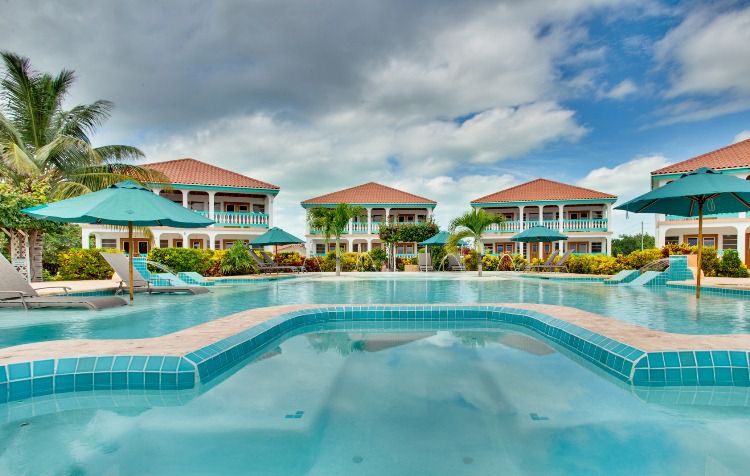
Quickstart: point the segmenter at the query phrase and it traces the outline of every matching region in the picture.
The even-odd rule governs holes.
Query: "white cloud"
[[[745,130],[735,135],[733,143],[737,143],[745,140],[750,139],[750,130]]]
[[[617,100],[621,100],[637,92],[638,88],[634,82],[630,79],[626,79],[613,87],[608,91],[603,93],[603,96],[607,98]]]
[[[664,156],[658,155],[638,157],[613,167],[603,167],[592,170],[583,178],[577,182],[578,185],[584,187],[619,196],[618,204],[626,201],[650,190],[650,172],[663,167],[670,163]],[[626,219],[626,212],[613,210],[612,227],[615,235],[639,233],[642,221],[646,232],[654,234],[654,225],[653,214],[630,214]]]

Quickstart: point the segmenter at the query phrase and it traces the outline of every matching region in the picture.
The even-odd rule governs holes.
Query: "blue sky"
[[[648,171],[731,143],[750,134],[750,4],[746,2],[660,2],[635,0],[493,1],[486,0],[364,1],[289,2],[283,9],[274,1],[243,2],[230,0],[216,4],[197,1],[145,2],[10,2],[0,22],[0,45],[28,57],[39,70],[75,69],[79,79],[70,104],[104,98],[116,102],[116,112],[94,140],[98,143],[129,143],[141,147],[152,162],[189,156],[280,185],[276,223],[301,234],[305,216],[298,202],[319,194],[373,180],[438,200],[436,217],[443,226],[472,199],[539,176],[594,188],[629,198],[649,188]],[[614,221],[616,233],[635,233],[646,216],[626,220],[619,214]]]

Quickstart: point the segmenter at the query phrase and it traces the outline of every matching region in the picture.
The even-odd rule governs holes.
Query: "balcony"
[[[732,218],[737,218],[741,215],[738,213],[718,213],[716,214],[705,214],[703,219]],[[665,218],[666,221],[696,221],[697,223],[698,218],[697,216],[693,217],[687,217],[672,215],[666,215]]]
[[[369,227],[368,226],[368,222],[353,222],[351,228],[351,234],[368,234]],[[379,232],[379,228],[382,222],[372,221],[372,234],[376,236]],[[423,224],[428,222],[424,221],[417,221],[415,222],[391,222],[391,224],[402,225]],[[310,227],[307,234],[316,235],[321,234],[320,229]],[[349,230],[347,229],[341,234],[345,235],[349,234]]]
[[[246,228],[251,227],[268,227],[269,218],[268,214],[253,212],[214,212],[213,220],[216,222],[213,226]],[[208,212],[202,211],[197,211],[195,212],[203,216],[208,217]]]
[[[563,232],[577,232],[608,231],[608,219],[578,219],[574,220],[562,220]],[[522,231],[520,221],[514,220],[510,220],[498,225],[492,225],[487,228],[486,233],[518,233]],[[543,226],[551,229],[560,230],[560,220],[542,220],[541,222],[537,221],[527,221],[523,223],[523,230],[536,226]]]

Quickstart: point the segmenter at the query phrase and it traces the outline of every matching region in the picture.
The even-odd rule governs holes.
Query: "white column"
[[[91,233],[89,229],[82,228],[81,248],[85,249],[89,249],[90,248],[89,243],[89,238]]]
[[[385,208],[385,220],[386,224],[389,224],[390,222],[390,208]]]
[[[350,218],[348,224],[348,233],[351,234],[352,234],[353,230],[353,218]]]
[[[208,216],[210,219],[214,219],[215,209],[215,198],[216,192],[214,191],[208,191]]]
[[[156,248],[160,248],[160,239],[161,233],[154,230],[152,230],[153,240],[153,247]]]
[[[353,243],[354,239],[352,238],[347,238],[346,240],[348,244],[346,252],[351,252],[353,248]]]
[[[607,236],[606,239],[606,254],[610,256],[611,256],[612,238],[611,236]]]
[[[159,195],[162,189],[160,188],[155,188],[151,189],[154,194]]]
[[[559,231],[561,234],[564,230],[564,207],[563,203],[558,205],[558,211]]]
[[[189,208],[189,202],[188,200],[189,190],[183,190],[185,189],[181,190],[182,196],[182,206],[186,208]]]
[[[737,242],[737,251],[739,258],[742,262],[747,264],[745,260],[746,254],[746,250],[748,245],[746,241],[746,234],[748,229],[744,227],[738,227]]]
[[[522,205],[520,206],[519,207],[519,221],[520,231],[523,231],[524,229],[524,208],[526,208]]]
[[[613,208],[612,203],[607,203],[606,208],[607,227],[606,230],[610,232],[612,213]]]
[[[432,221],[432,208],[426,208],[426,218],[428,222],[431,221]]]
[[[267,194],[267,202],[266,206],[265,211],[268,216],[268,227],[269,229],[273,227],[273,205],[274,195],[269,194],[268,196]]]
[[[367,210],[367,220],[368,224],[367,227],[367,231],[368,235],[373,233],[372,220],[372,209],[373,208],[369,207],[365,210]]]
[[[189,242],[189,235],[187,232],[183,232],[182,248],[188,248],[190,247]]]
[[[418,215],[416,212],[414,215],[414,222],[416,223],[418,220]]]
[[[539,220],[539,225],[542,225],[543,217],[543,210],[544,206],[543,205],[539,205],[538,208],[539,217],[538,222]]]
[[[209,234],[208,240],[209,238],[209,249],[213,250],[217,249],[215,248],[216,234],[214,233],[209,233],[208,236]]]
[[[96,233],[94,234],[95,238],[95,246],[97,249],[101,249],[102,245],[102,238],[100,234]]]

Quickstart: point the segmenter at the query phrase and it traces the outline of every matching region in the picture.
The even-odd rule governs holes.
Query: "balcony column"
[[[368,235],[373,233],[372,222],[372,207],[369,207],[365,210],[367,210],[367,231]]]
[[[208,201],[209,199],[208,208],[208,215],[209,219],[214,219],[215,209],[215,198],[216,192],[214,191],[208,191]]]
[[[426,221],[431,222],[432,220],[432,208],[426,208]]]
[[[102,247],[102,239],[101,234],[95,233],[94,232],[95,242],[95,246],[97,249],[101,249]]]
[[[385,208],[385,222],[386,224],[390,224],[390,208]]]
[[[544,205],[539,205],[538,208],[539,217],[538,222],[539,220],[539,225],[543,225],[543,213]]]
[[[607,236],[606,239],[606,255],[612,256],[611,255],[612,238],[611,236]]]
[[[519,207],[519,231],[523,231],[524,229],[524,208],[526,208],[522,205],[520,206]]]
[[[267,219],[268,227],[269,229],[273,227],[273,205],[274,195],[269,194],[267,197],[266,201],[265,212],[268,216]]]
[[[743,263],[747,264],[746,259],[745,261],[747,245],[746,240],[746,233],[748,232],[748,228],[738,227],[737,242],[737,251],[739,258]]]
[[[182,194],[182,206],[185,208],[189,208],[189,203],[188,198],[189,194],[189,190],[181,189],[183,190],[180,190]]]
[[[558,208],[558,217],[559,231],[561,234],[564,230],[564,205],[559,203]]]
[[[183,232],[182,235],[183,236],[182,243],[182,248],[190,248],[189,239],[189,235],[187,232]]]
[[[216,248],[216,234],[214,233],[209,233],[208,236],[209,243],[208,243],[210,251],[211,250],[215,250]]]
[[[152,229],[153,241],[153,247],[156,248],[160,248],[160,239],[161,233]]]
[[[352,234],[353,230],[353,218],[350,218],[348,224],[348,233],[351,234]]]
[[[89,242],[90,234],[91,234],[90,230],[86,229],[82,227],[81,248],[86,249],[90,248]]]

